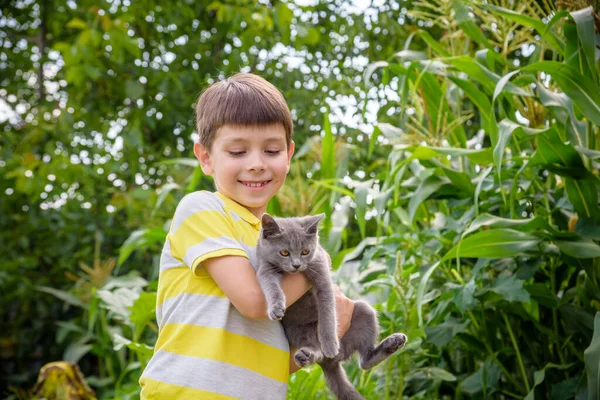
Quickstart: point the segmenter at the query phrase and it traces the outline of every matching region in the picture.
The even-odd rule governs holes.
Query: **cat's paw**
[[[385,347],[384,348],[387,353],[393,353],[404,346],[407,341],[407,336],[402,333],[394,333],[387,338],[384,343]]]
[[[295,353],[294,358],[296,364],[301,368],[306,366],[311,365],[315,362],[315,355],[312,351],[305,348],[302,348]]]
[[[273,321],[277,320],[281,320],[285,314],[286,308],[284,303],[275,303],[269,308],[268,313],[269,319],[273,320]]]
[[[337,356],[339,352],[340,348],[339,342],[336,336],[334,338],[327,340],[323,340],[321,344],[322,352],[325,357],[329,358],[333,358]]]

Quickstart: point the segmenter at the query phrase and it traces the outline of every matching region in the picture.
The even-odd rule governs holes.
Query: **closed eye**
[[[244,151],[238,151],[236,152],[230,151],[229,154],[230,155],[234,157],[237,157],[242,155],[246,152]]]
[[[268,150],[264,152],[268,154],[271,155],[277,155],[282,151],[278,150]]]

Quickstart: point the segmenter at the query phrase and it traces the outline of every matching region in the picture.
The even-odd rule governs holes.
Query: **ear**
[[[266,213],[262,217],[261,221],[262,225],[262,236],[265,238],[269,238],[281,234],[281,230],[279,226],[273,217]]]
[[[202,170],[205,175],[212,175],[213,171],[210,155],[209,151],[203,146],[199,143],[197,141],[194,145],[194,153],[196,157],[200,163]]]
[[[290,168],[291,164],[291,159],[294,153],[295,149],[295,142],[292,140],[290,143],[288,150],[287,157],[287,165],[286,174],[289,173]]]
[[[313,235],[317,233],[318,231],[318,227],[319,221],[326,215],[322,213],[323,214],[318,214],[318,215],[305,217],[304,226],[308,234]]]

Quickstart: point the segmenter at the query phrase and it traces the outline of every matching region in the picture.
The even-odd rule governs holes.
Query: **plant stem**
[[[558,320],[557,309],[553,307],[552,312],[553,319],[554,339],[555,344],[556,348],[561,364],[566,364],[565,359],[559,340]],[[556,293],[556,285],[555,266],[556,265],[552,264],[550,274],[551,283],[551,287],[552,293]]]
[[[485,346],[489,354],[497,365],[498,365],[502,372],[505,376],[514,386],[519,388],[520,389],[522,388],[519,382],[516,380],[514,378],[508,371],[504,365],[498,360],[495,354],[487,342],[484,342],[484,346]]]
[[[516,339],[513,332],[509,321],[505,313],[501,312],[511,339],[513,346],[515,350],[516,354],[523,378],[527,392],[528,393],[531,391],[526,372],[523,362],[520,351],[518,347]]]
[[[506,390],[500,390],[501,392],[502,393],[510,397],[517,399],[522,399],[523,396],[512,393]]]

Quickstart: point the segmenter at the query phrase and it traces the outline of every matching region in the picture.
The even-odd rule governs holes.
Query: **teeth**
[[[248,182],[243,183],[247,186],[252,187],[260,187],[266,185],[267,182],[254,183]]]

